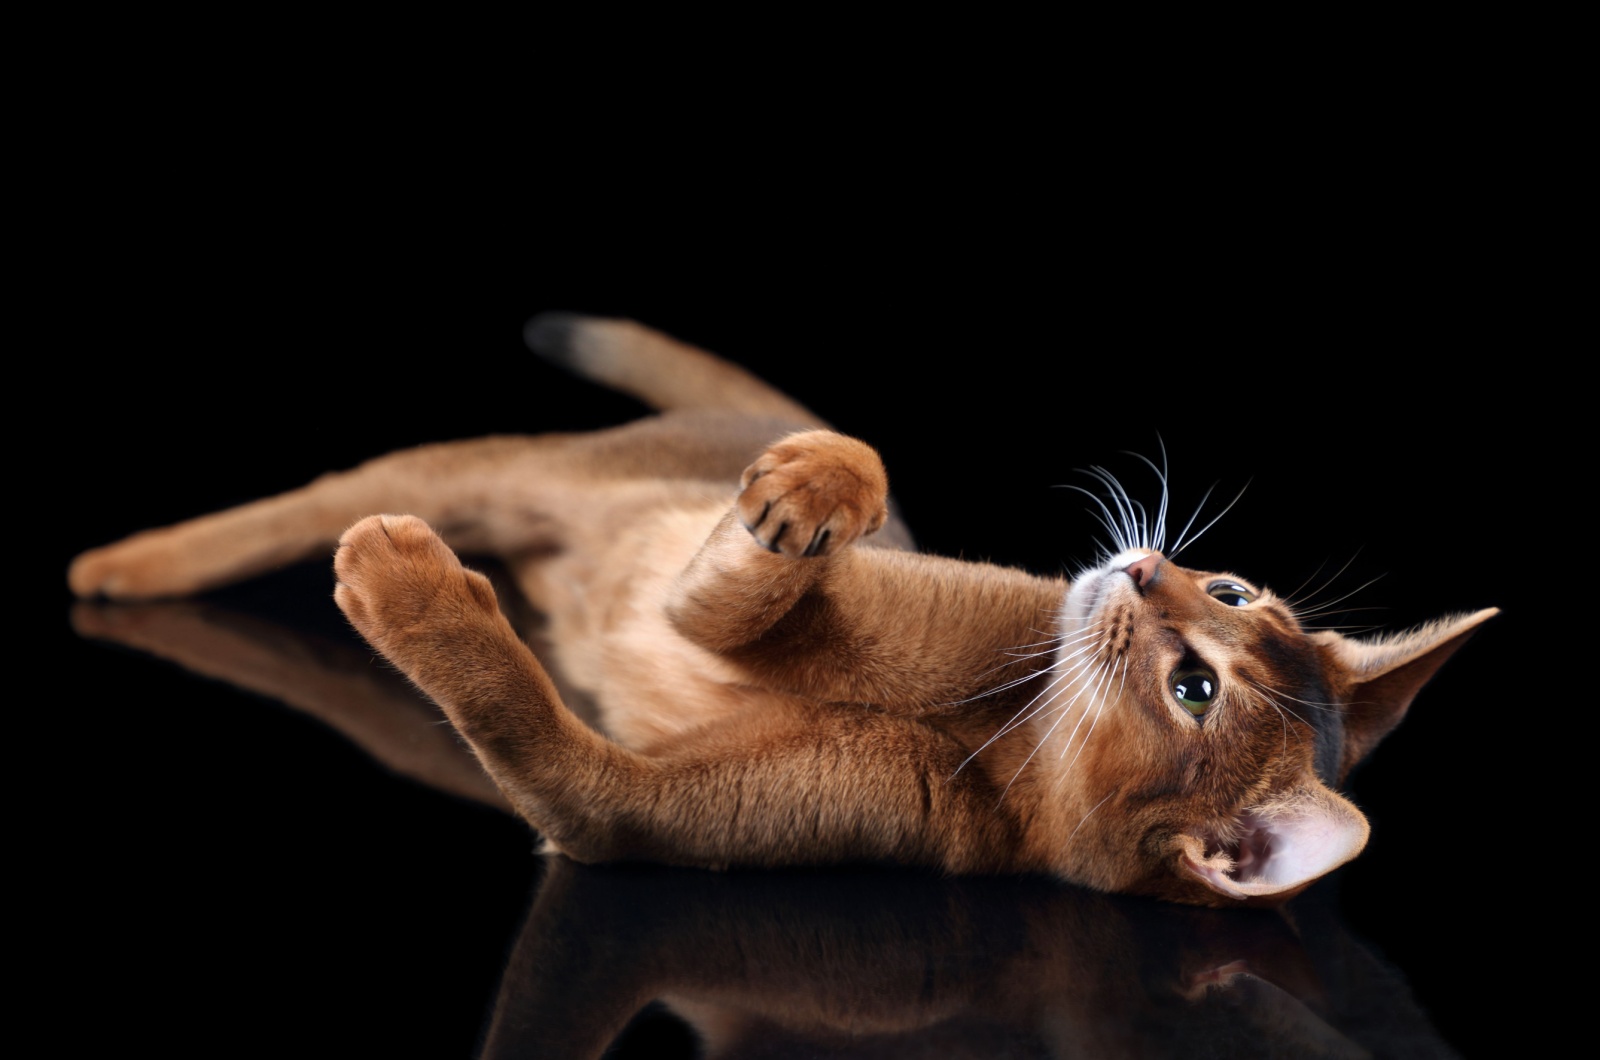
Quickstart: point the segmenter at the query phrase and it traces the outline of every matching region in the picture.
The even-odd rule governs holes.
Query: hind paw
[[[116,600],[143,600],[183,595],[202,588],[199,579],[191,575],[189,560],[179,539],[168,530],[143,531],[119,542],[86,551],[73,559],[68,572],[69,589],[80,598],[103,597]]]
[[[829,555],[882,526],[887,517],[887,477],[878,454],[864,443],[829,431],[809,431],[787,437],[772,446],[744,472],[737,509],[743,525],[762,548],[793,558]]]

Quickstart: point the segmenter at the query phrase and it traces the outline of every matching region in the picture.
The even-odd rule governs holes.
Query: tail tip
[[[529,320],[524,327],[523,336],[527,346],[542,357],[557,364],[569,367],[574,366],[577,355],[575,338],[583,323],[589,319],[581,314],[557,311],[540,313]]]

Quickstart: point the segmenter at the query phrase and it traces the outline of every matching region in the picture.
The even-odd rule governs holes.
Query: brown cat
[[[710,868],[877,861],[925,865],[956,873],[1046,872],[1091,887],[1209,905],[1281,902],[1356,855],[1367,841],[1366,819],[1333,788],[1402,717],[1416,693],[1493,608],[1371,642],[1305,629],[1285,601],[1233,574],[1182,569],[1164,556],[1161,520],[1146,526],[1115,484],[1105,512],[1119,550],[1073,581],[916,553],[888,503],[886,474],[876,453],[738,368],[632,323],[550,315],[529,329],[536,350],[668,411],[624,427],[589,434],[486,438],[398,452],[277,497],[136,536],[77,557],[68,576],[74,592],[129,600],[198,592],[334,549],[338,604],[363,636],[444,709],[509,801],[555,848],[582,862],[641,860]],[[453,550],[497,555],[547,624],[556,669],[595,702],[597,731],[578,719],[500,609],[487,578],[462,566]]]

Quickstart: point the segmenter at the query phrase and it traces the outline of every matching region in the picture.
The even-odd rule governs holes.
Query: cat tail
[[[715,355],[627,319],[603,318],[551,311],[534,317],[524,328],[525,343],[538,355],[575,373],[635,397],[657,410],[723,410],[817,427],[830,427],[821,417],[746,370]]]

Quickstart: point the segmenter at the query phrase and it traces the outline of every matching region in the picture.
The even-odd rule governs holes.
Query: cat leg
[[[761,685],[828,702],[869,702],[882,709],[915,713],[967,700],[995,687],[1015,685],[1036,668],[1031,661],[1065,590],[1065,582],[992,565],[874,547],[850,547],[885,524],[887,477],[878,454],[863,442],[818,429],[791,435],[772,445],[744,472],[740,496],[672,586],[665,609],[678,634],[750,671]],[[1005,702],[991,698],[983,705],[998,711]]]
[[[856,540],[879,529],[887,519],[887,477],[880,456],[864,443],[830,431],[816,430],[791,434],[768,447],[743,473],[737,502],[676,581],[667,611],[677,631],[704,648],[724,652],[737,649],[765,636],[827,572],[832,560]]]
[[[493,515],[504,494],[525,495],[528,473],[550,463],[545,451],[559,448],[560,436],[540,438],[497,437],[424,446],[383,456],[347,471],[325,474],[302,488],[166,527],[143,531],[112,544],[84,552],[71,563],[67,581],[77,596],[137,600],[193,594],[235,582],[306,559],[331,555],[340,533],[359,517],[381,511],[412,511],[445,530],[459,548],[488,551],[503,546]],[[512,533],[535,533],[534,521],[523,512]]]
[[[529,436],[499,436],[422,446],[381,456],[350,470],[323,475],[303,488],[166,527],[146,531],[79,555],[69,568],[69,585],[77,596],[132,600],[187,595],[229,584],[302,560],[331,554],[340,534],[360,517],[381,512],[405,512],[421,516],[456,549],[506,557],[564,542],[562,527],[587,519],[580,531],[604,539],[609,532],[595,506],[607,500],[605,490],[620,483],[649,484],[665,496],[673,487],[724,488],[766,443],[793,427],[776,421],[711,413],[686,413],[652,417],[605,431]]]
[[[899,719],[749,693],[769,700],[736,721],[702,730],[648,755],[625,749],[585,727],[561,702],[547,674],[498,609],[488,579],[464,568],[443,541],[417,518],[375,515],[346,531],[335,558],[336,601],[361,634],[443,709],[520,815],[568,855],[580,861],[642,860],[705,868],[886,860],[967,871],[999,865],[1016,845],[1016,825],[995,813],[997,794],[975,770],[956,772],[967,751],[958,742],[935,728]]]

